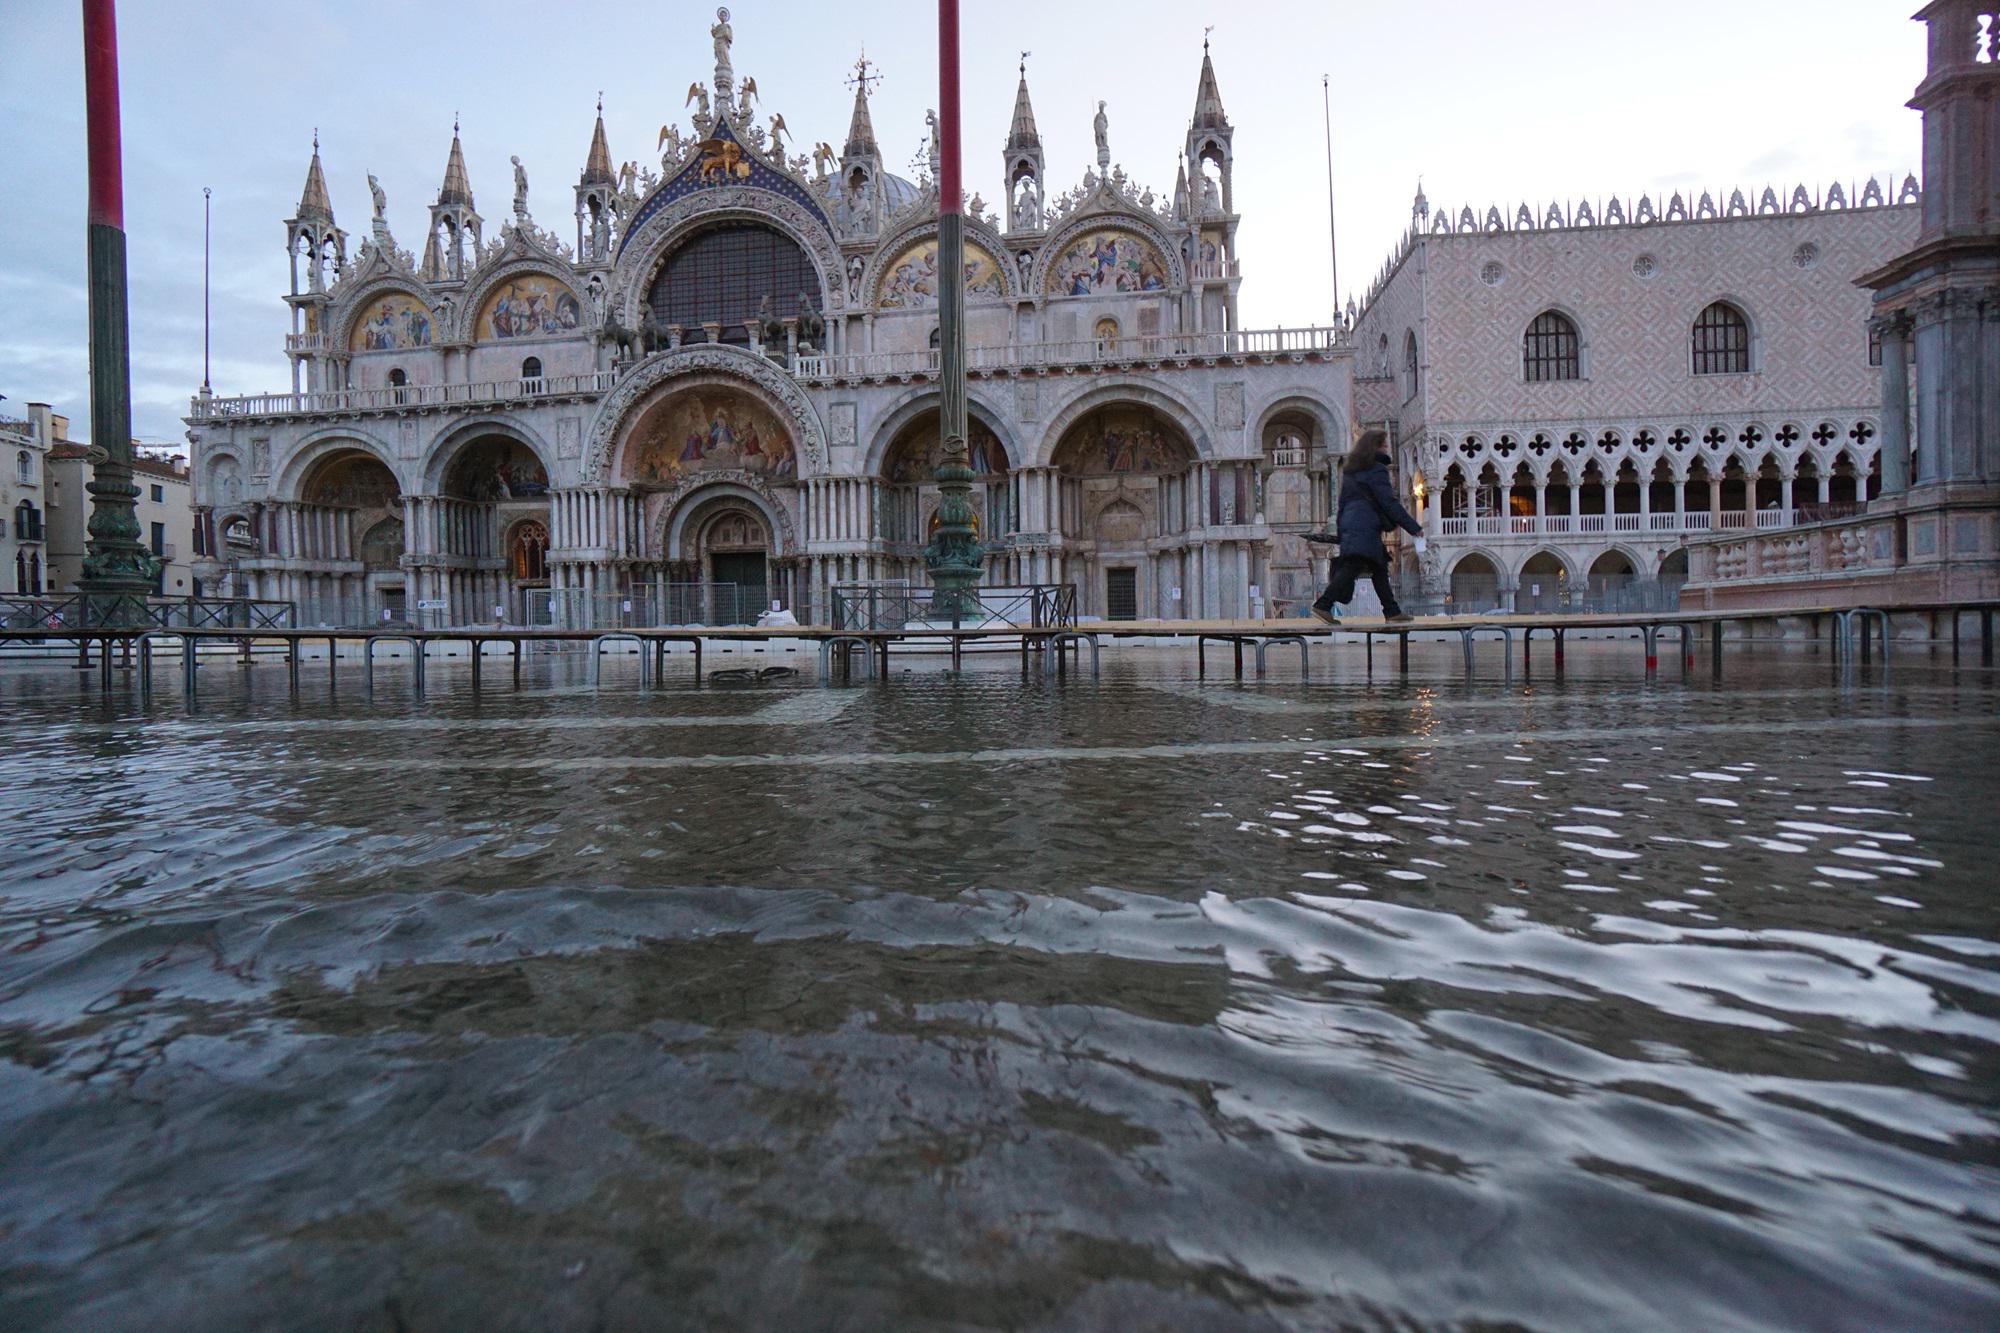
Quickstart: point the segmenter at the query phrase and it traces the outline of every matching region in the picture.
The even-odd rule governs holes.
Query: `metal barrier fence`
[[[203,628],[292,628],[298,623],[295,604],[287,601],[200,597],[105,596],[79,593],[62,595],[0,595],[0,631],[9,628],[47,629],[145,626],[158,629]]]
[[[552,591],[548,598],[548,623],[565,628],[599,628],[608,629],[754,625],[770,607],[767,585],[718,582],[666,582],[636,583],[626,590],[589,596],[578,590]]]
[[[933,588],[898,584],[837,585],[831,589],[832,625],[838,631],[871,630],[900,630],[913,623],[932,621]],[[1072,584],[980,587],[976,590],[981,614],[979,623],[1041,629],[1076,624],[1076,590]]]

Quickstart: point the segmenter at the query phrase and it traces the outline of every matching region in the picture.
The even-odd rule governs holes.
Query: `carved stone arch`
[[[1507,576],[1508,564],[1493,549],[1483,546],[1476,546],[1460,550],[1455,553],[1445,571],[1447,578],[1456,571],[1470,559],[1477,558],[1484,560],[1494,572],[1495,578],[1504,582]]]
[[[1185,260],[1179,245],[1164,232],[1153,218],[1136,210],[1114,207],[1099,207],[1067,219],[1043,241],[1037,251],[1028,290],[1037,297],[1046,295],[1049,267],[1075,236],[1096,228],[1125,228],[1141,235],[1154,246],[1168,267],[1168,291],[1185,292],[1189,284]]]
[[[836,239],[820,219],[802,205],[775,192],[754,186],[740,185],[697,189],[650,215],[624,243],[607,292],[608,309],[626,328],[642,328],[642,313],[652,282],[672,252],[703,228],[719,222],[752,222],[775,229],[800,245],[811,259],[820,280],[821,309],[828,312],[845,307],[845,264]]]
[[[495,290],[503,283],[531,275],[546,277],[562,284],[578,304],[580,315],[579,327],[567,336],[582,337],[588,332],[591,306],[586,288],[573,268],[560,258],[549,257],[537,248],[523,246],[506,251],[498,260],[474,273],[452,314],[451,340],[469,343],[480,341],[476,324],[479,314]]]
[[[1517,584],[1524,575],[1526,564],[1540,556],[1550,556],[1560,567],[1562,580],[1573,585],[1578,577],[1575,560],[1554,545],[1538,545],[1521,556],[1518,563],[1510,567],[1504,563],[1499,563],[1503,576],[1503,584]]]
[[[862,308],[878,310],[879,288],[887,276],[887,265],[910,245],[937,236],[938,226],[935,217],[919,219],[883,240],[867,258],[860,287]],[[976,243],[993,257],[1003,285],[1002,301],[1021,300],[1024,295],[1011,248],[984,222],[967,217],[963,220],[965,240]]]
[[[688,522],[712,500],[726,498],[743,501],[762,515],[772,536],[771,559],[787,558],[801,553],[788,506],[774,495],[761,478],[749,473],[710,473],[684,477],[681,483],[667,493],[653,528],[653,547],[666,561],[687,558],[684,544]]]
[[[463,446],[482,436],[501,436],[518,442],[535,454],[554,486],[558,473],[555,448],[516,416],[480,415],[475,417],[453,421],[438,433],[422,452],[418,473],[424,495],[440,495],[445,471]]]
[[[826,432],[815,407],[795,380],[762,356],[745,349],[723,344],[701,344],[655,353],[625,373],[614,390],[599,401],[586,435],[582,473],[585,482],[608,482],[622,427],[656,398],[684,387],[728,383],[762,398],[780,419],[793,427],[797,435],[800,477],[825,472],[827,465]]]
[[[1053,467],[1055,452],[1070,429],[1094,409],[1124,402],[1148,407],[1169,418],[1186,437],[1201,461],[1216,457],[1215,448],[1198,409],[1177,392],[1154,382],[1114,379],[1079,391],[1052,415],[1034,455],[1034,467]]]
[[[392,292],[410,296],[428,310],[435,311],[438,298],[421,283],[407,276],[385,270],[380,276],[373,278],[343,294],[329,311],[326,330],[331,347],[337,352],[344,353],[349,349],[356,323],[378,298]],[[447,330],[437,327],[434,322],[431,345],[448,340],[453,335]]]
[[[878,474],[887,460],[889,450],[908,427],[927,413],[936,413],[940,390],[930,385],[919,385],[905,392],[881,417],[871,433],[861,474],[872,477]],[[1013,429],[1008,413],[988,401],[976,390],[967,394],[968,415],[988,428],[1000,443],[1007,458],[1007,468],[1011,472],[1032,464],[1026,446]]]
[[[1282,412],[1293,411],[1312,418],[1321,435],[1320,447],[1329,454],[1344,453],[1350,442],[1348,428],[1338,409],[1329,403],[1315,390],[1302,386],[1291,386],[1277,389],[1262,396],[1245,417],[1253,423],[1252,439],[1261,453],[1265,432],[1272,418]]]
[[[403,494],[411,494],[409,479],[398,463],[396,450],[386,441],[348,425],[326,427],[308,434],[291,447],[268,487],[268,493],[274,500],[298,502],[300,483],[315,465],[329,455],[345,448],[369,453],[390,470]]]
[[[1624,543],[1614,543],[1590,552],[1587,563],[1583,563],[1582,579],[1587,583],[1596,564],[1608,555],[1620,555],[1627,561],[1634,577],[1642,576],[1643,572],[1653,567],[1655,562],[1631,546]]]
[[[232,446],[214,450],[205,450],[200,467],[193,477],[196,503],[209,506],[241,504],[246,483],[247,465]],[[220,493],[227,481],[235,484],[236,494],[232,496]]]

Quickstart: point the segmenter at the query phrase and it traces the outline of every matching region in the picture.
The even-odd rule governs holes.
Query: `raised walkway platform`
[[[7,641],[75,643],[85,665],[94,643],[104,688],[110,688],[114,667],[138,670],[142,688],[149,689],[156,646],[168,642],[179,649],[185,688],[194,689],[202,644],[236,645],[247,659],[252,644],[282,645],[293,687],[299,683],[303,645],[325,642],[330,678],[338,678],[340,645],[360,644],[367,687],[371,688],[376,648],[392,642],[411,646],[417,691],[423,692],[428,646],[445,643],[469,645],[473,686],[479,688],[488,644],[509,646],[514,684],[519,686],[524,652],[530,644],[577,644],[588,648],[592,682],[603,646],[628,643],[640,649],[642,684],[664,678],[668,645],[691,646],[696,684],[701,682],[704,645],[722,643],[808,642],[818,644],[822,679],[851,676],[853,653],[863,654],[871,674],[887,679],[893,649],[948,653],[956,670],[968,645],[1018,643],[1024,673],[1038,658],[1043,669],[1062,673],[1087,648],[1095,675],[1103,639],[1192,639],[1203,676],[1212,644],[1230,647],[1235,678],[1244,678],[1247,649],[1257,676],[1265,676],[1273,645],[1298,648],[1302,679],[1310,675],[1310,642],[1362,640],[1371,670],[1376,639],[1395,641],[1400,671],[1407,674],[1412,637],[1459,638],[1468,674],[1474,669],[1476,641],[1483,635],[1501,641],[1504,668],[1511,676],[1514,639],[1520,638],[1524,669],[1531,664],[1535,636],[1550,638],[1555,669],[1562,670],[1567,635],[1592,630],[1635,630],[1641,639],[1647,675],[1658,669],[1660,634],[1675,630],[1684,672],[1693,669],[1697,639],[1708,638],[1714,675],[1721,676],[1726,625],[1735,625],[1744,639],[1758,623],[1808,621],[1815,639],[1823,629],[1838,662],[1868,661],[1877,640],[1887,666],[1889,615],[1882,609],[1829,607],[1779,610],[1680,611],[1627,614],[1522,614],[1418,618],[1393,624],[1378,618],[1351,618],[1329,625],[1313,620],[1136,620],[1039,627],[1013,625],[911,626],[900,629],[842,630],[818,626],[629,628],[625,629],[488,628],[396,629],[264,628],[23,628],[4,631]],[[1981,665],[1993,665],[1993,621],[2000,602],[1919,607],[1948,622],[1954,666],[1960,659],[1960,627],[1966,615],[1977,615]]]

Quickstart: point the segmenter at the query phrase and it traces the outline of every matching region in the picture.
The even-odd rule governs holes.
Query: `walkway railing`
[[[834,586],[831,590],[832,625],[836,631],[898,631],[915,624],[931,623],[934,589],[903,584]],[[1072,584],[983,587],[976,590],[983,619],[974,623],[1030,629],[1045,629],[1076,624],[1076,590]]]
[[[79,593],[62,595],[0,595],[0,629],[59,630],[69,628],[133,627],[160,629],[254,629],[293,628],[297,623],[293,602],[236,598],[103,596]]]

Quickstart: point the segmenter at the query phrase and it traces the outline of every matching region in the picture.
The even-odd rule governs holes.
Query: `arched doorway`
[[[1258,579],[1254,569],[1217,569],[1210,583],[1224,600],[1222,607],[1203,608],[1186,593],[1202,576],[1198,547],[1189,534],[1190,522],[1229,525],[1250,522],[1255,503],[1256,459],[1235,467],[1217,467],[1208,496],[1192,492],[1194,448],[1178,425],[1150,407],[1120,403],[1095,409],[1067,429],[1052,455],[1059,479],[1057,523],[1069,579],[1076,587],[1080,614],[1116,619],[1245,614],[1244,598],[1232,595]],[[1248,559],[1250,543],[1239,543],[1232,558]]]
[[[507,531],[504,546],[508,576],[516,592],[520,623],[537,625],[551,623],[551,608],[548,595],[550,580],[548,561],[550,538],[548,526],[541,518],[518,518]]]
[[[1452,567],[1449,578],[1449,599],[1455,612],[1470,612],[1494,609],[1500,605],[1499,572],[1493,561],[1479,553],[1467,553]]]
[[[1621,550],[1604,551],[1594,559],[1587,572],[1589,610],[1620,611],[1636,608],[1640,594],[1636,568],[1631,558]]]
[[[396,476],[382,460],[363,448],[336,448],[313,464],[301,481],[297,509],[289,526],[280,528],[275,554],[306,566],[293,575],[300,624],[350,625],[407,619],[406,572],[402,563],[407,551],[402,493]],[[225,532],[225,543],[236,534]]]
[[[425,549],[416,558],[428,581],[424,597],[447,602],[450,622],[459,624],[498,619],[524,624],[550,623],[547,563],[550,479],[545,464],[530,446],[509,434],[489,433],[472,436],[457,446],[445,462],[437,483],[438,495],[419,502],[435,550]],[[516,566],[540,570],[532,579],[517,577]]]
[[[1561,609],[1566,599],[1568,570],[1560,557],[1549,551],[1540,551],[1530,556],[1521,566],[1515,593],[1514,610],[1524,613],[1543,613]]]
[[[599,600],[612,596],[633,603],[633,616],[647,605],[665,623],[749,623],[773,604],[804,613],[802,567],[794,551],[782,550],[774,525],[799,523],[798,458],[792,433],[780,416],[760,397],[731,381],[707,380],[679,387],[646,406],[628,433],[619,470],[645,507],[645,523],[656,544],[622,574],[599,571]]]
[[[935,528],[939,494],[934,476],[943,459],[938,417],[928,411],[901,430],[884,454],[881,472],[884,487],[878,506],[878,533],[888,549],[887,577],[920,586],[929,582],[923,553]],[[989,551],[1018,526],[1018,515],[1012,507],[1005,450],[990,428],[976,417],[968,418],[968,457],[974,475],[972,499],[976,539]],[[994,583],[994,559],[987,557],[984,582]]]
[[[1686,547],[1680,547],[1666,554],[1660,562],[1658,577],[1666,604],[1671,607],[1677,605],[1680,589],[1689,579],[1689,555]]]

